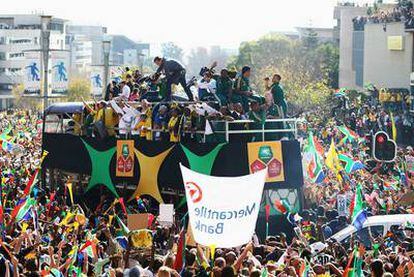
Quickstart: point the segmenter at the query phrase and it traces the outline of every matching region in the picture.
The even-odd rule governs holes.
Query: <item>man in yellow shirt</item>
[[[179,125],[179,120],[178,111],[175,107],[171,112],[171,117],[168,123],[168,130],[170,134],[170,142],[179,142],[180,140],[178,129]]]
[[[101,102],[103,106],[103,107],[98,110],[97,113],[95,122],[102,120],[107,130],[109,136],[115,136],[116,132],[115,131],[115,126],[118,124],[119,120],[118,116],[112,108]]]

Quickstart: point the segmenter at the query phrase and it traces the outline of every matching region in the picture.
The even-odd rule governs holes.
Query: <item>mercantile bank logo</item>
[[[202,191],[201,189],[196,183],[192,182],[186,182],[185,186],[188,191],[190,196],[193,203],[196,203],[202,200]]]

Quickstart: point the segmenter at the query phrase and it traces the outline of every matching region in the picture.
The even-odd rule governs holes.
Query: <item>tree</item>
[[[23,83],[18,85],[14,86],[12,90],[12,94],[14,99],[13,107],[20,109],[37,110],[41,110],[42,106],[42,99],[37,97],[33,97],[24,95],[24,87]]]
[[[248,65],[252,67],[252,73],[251,82],[252,86],[257,92],[262,93],[265,91],[263,79],[277,73],[282,76],[282,84],[285,89],[286,97],[290,105],[308,110],[320,106],[324,108],[332,89],[337,87],[337,81],[339,58],[339,51],[337,46],[331,43],[315,44],[316,47],[309,47],[315,43],[313,34],[310,40],[294,40],[282,35],[271,33],[255,41],[249,41],[241,43],[238,56],[230,58],[228,66],[231,69],[234,65],[239,71],[244,65]]]
[[[163,43],[161,46],[162,50],[161,51],[163,56],[167,58],[176,59],[174,60],[182,61],[183,55],[183,49],[178,46],[172,42],[166,42],[168,43]]]
[[[304,47],[309,50],[312,49],[317,46],[318,42],[318,38],[317,37],[318,35],[313,28],[307,28],[306,30],[306,34],[302,37],[303,45]]]
[[[91,87],[90,82],[88,79],[82,78],[72,78],[69,83],[68,88],[68,93],[65,99],[68,102],[73,102],[85,100],[86,101],[91,99]]]
[[[339,48],[335,44],[331,43],[325,43],[320,45],[315,49],[316,55],[320,64],[321,71],[323,75],[327,78],[327,86],[334,88],[338,88],[339,68]]]

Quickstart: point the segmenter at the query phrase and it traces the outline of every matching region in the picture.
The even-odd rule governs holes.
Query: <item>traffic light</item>
[[[373,150],[372,148],[373,157],[376,161],[385,162],[391,162],[395,159],[397,147],[395,142],[393,140],[389,139],[388,134],[382,131],[379,131],[381,132],[377,132],[374,136],[373,143]]]

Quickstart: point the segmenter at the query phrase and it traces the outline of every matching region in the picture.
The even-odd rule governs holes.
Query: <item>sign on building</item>
[[[103,81],[104,83],[104,71],[102,66],[94,66],[92,68],[90,80],[91,80],[91,90],[92,95],[97,96],[101,96],[104,86]]]
[[[387,41],[388,46],[388,50],[399,51],[405,50],[404,49],[404,41],[403,36],[388,36]]]
[[[68,83],[69,75],[68,71],[69,59],[69,52],[63,51],[53,51],[50,53],[51,61],[51,68],[50,66],[51,74],[51,78],[50,82],[51,86],[51,94],[66,94],[68,90]]]
[[[41,90],[41,68],[40,64],[41,58],[41,52],[25,52],[24,56],[25,56],[24,79],[24,94],[40,94]]]

